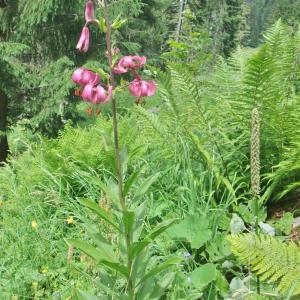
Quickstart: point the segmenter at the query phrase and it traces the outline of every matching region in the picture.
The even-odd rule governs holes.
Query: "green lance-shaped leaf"
[[[67,243],[72,245],[79,249],[91,257],[97,262],[104,260],[110,261],[111,260],[111,256],[106,253],[106,251],[104,251],[93,246],[87,242],[79,240],[73,239],[69,239],[68,238]],[[113,262],[115,262],[114,259]]]
[[[142,251],[157,237],[168,229],[177,219],[170,219],[172,220],[167,220],[158,225],[141,241],[133,243],[130,249],[130,257],[133,258],[134,258]]]
[[[74,246],[85,253],[92,258],[99,264],[106,266],[111,269],[123,275],[127,278],[129,275],[127,267],[114,260],[115,259],[111,260],[112,255],[108,255],[107,252],[99,248],[97,248],[84,241],[77,240],[73,239],[68,239],[67,242],[68,243]]]
[[[138,190],[135,194],[134,196],[134,200],[138,200],[137,199],[145,194],[153,183],[157,180],[160,175],[160,173],[157,173],[147,178],[140,186]]]
[[[137,286],[139,285],[146,280],[151,277],[154,276],[159,273],[169,268],[170,266],[175,265],[176,265],[182,261],[182,258],[176,257],[171,257],[164,262],[153,268],[138,282]]]
[[[148,238],[153,240],[168,229],[171,225],[173,225],[176,220],[177,222],[177,219],[170,219],[165,221],[164,221],[158,225],[151,231],[147,237]]]
[[[164,276],[158,281],[154,278],[150,278],[141,284],[137,292],[137,300],[142,300],[146,299],[157,300],[162,298],[165,293],[166,290],[170,285],[174,279],[175,275],[177,275],[173,272],[169,272],[171,273],[168,273]]]
[[[129,256],[132,260],[133,259],[148,246],[151,242],[152,241],[148,239],[144,239],[143,241],[133,243],[130,248],[129,252]]]
[[[115,205],[119,204],[119,197],[118,193],[117,184],[113,181],[108,181],[107,184],[105,184],[102,182],[98,182],[98,184],[101,189],[111,201],[113,201]]]
[[[119,231],[119,228],[117,224],[113,219],[110,213],[109,213],[98,205],[93,200],[85,199],[80,199],[79,202],[86,207],[90,209],[95,213],[101,218],[108,222],[110,224],[116,229]]]
[[[101,233],[91,226],[85,225],[84,227],[88,235],[96,244],[101,251],[108,257],[109,257],[109,261],[116,262],[118,262],[118,259],[114,252],[113,248],[112,247],[109,242],[105,239]]]
[[[139,171],[132,173],[127,180],[124,185],[124,195],[126,196],[128,193],[131,187],[140,173],[140,169]]]
[[[129,274],[127,266],[122,265],[119,263],[114,263],[107,261],[101,261],[100,263],[121,274],[124,275],[125,278],[128,278],[129,276]]]

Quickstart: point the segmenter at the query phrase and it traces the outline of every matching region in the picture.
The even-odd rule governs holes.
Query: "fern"
[[[279,200],[288,194],[297,190],[300,186],[300,142],[294,144],[289,148],[285,148],[284,160],[274,167],[273,172],[266,174],[266,178],[270,183],[264,194],[263,193],[262,201],[272,197],[272,200]]]
[[[286,244],[273,237],[265,235],[256,235],[252,234],[248,234],[232,235],[227,238],[229,242],[231,250],[236,257],[245,265],[250,265],[251,270],[261,277],[260,279],[269,283],[278,283],[277,289],[279,293],[284,294],[288,293],[291,295],[296,295],[300,294],[300,250],[298,245],[293,242]]]

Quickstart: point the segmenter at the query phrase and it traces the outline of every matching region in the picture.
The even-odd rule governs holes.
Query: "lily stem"
[[[132,242],[131,239],[131,233],[126,230],[125,222],[126,220],[126,214],[128,210],[125,199],[124,195],[123,184],[123,174],[121,156],[119,144],[118,119],[117,121],[117,100],[113,95],[112,100],[112,108],[113,124],[114,144],[116,167],[117,178],[119,199],[122,210],[123,216],[123,220],[125,231],[125,235],[127,258],[127,266],[128,272],[127,285],[127,289],[129,300],[134,300],[135,298],[134,287],[132,275],[133,259],[131,258],[130,251]],[[113,65],[112,42],[112,29],[111,24],[109,18],[109,13],[108,0],[104,0],[104,16],[107,29],[106,34],[106,39],[107,55],[109,64],[110,72],[110,84],[115,88],[115,80],[113,70]]]

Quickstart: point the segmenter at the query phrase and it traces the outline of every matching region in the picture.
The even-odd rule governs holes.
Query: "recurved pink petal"
[[[100,85],[96,86],[90,85],[92,84],[87,84],[84,88],[82,94],[82,98],[86,101],[93,103],[93,104],[104,103],[110,100],[112,96],[112,92],[113,90],[112,86],[109,86],[107,91],[101,86]]]
[[[147,81],[141,79],[141,78],[137,78],[131,82],[129,86],[129,90],[132,95],[138,98],[143,97],[149,96],[153,96],[155,94],[156,90],[156,85],[155,81]]]
[[[154,80],[150,81],[148,83],[148,92],[147,96],[153,96],[155,93],[157,89],[157,88],[156,84]]]
[[[92,103],[96,104],[99,103],[104,102],[106,98],[107,97],[106,92],[104,88],[102,86],[98,85],[99,86],[94,87],[94,97]]]
[[[140,98],[141,96],[140,82],[139,81],[135,79],[135,80],[130,83],[129,88],[130,93],[137,98]]]
[[[100,79],[99,75],[89,70],[84,70],[84,72],[82,74],[82,84],[87,84],[89,83],[93,85],[97,85],[100,81]]]
[[[113,70],[115,74],[123,74],[127,72],[128,70],[128,68],[125,68],[119,61],[117,68],[116,66]]]
[[[131,67],[129,67],[133,69],[140,68],[145,65],[146,61],[146,57],[144,56],[131,56],[131,61],[132,59]]]
[[[96,103],[105,103],[111,99],[112,95],[113,87],[111,86],[109,86],[107,91],[101,86],[97,86],[96,89],[96,95],[97,95],[96,99]]]
[[[140,93],[142,97],[144,97],[148,96],[148,92],[149,88],[148,86],[148,82],[147,82],[143,80],[142,80],[139,82],[140,86]]]
[[[72,77],[72,81],[77,84],[82,84],[82,75],[84,71],[84,67],[83,69],[82,67],[77,69],[73,72]]]
[[[118,64],[116,68],[114,68],[114,72],[117,74],[122,74],[128,72],[129,69],[134,70],[140,68],[144,66],[146,62],[146,57],[144,56],[139,56],[135,55],[137,56],[125,56],[119,60]]]
[[[94,87],[92,84],[86,84],[82,92],[82,98],[86,101],[91,102],[93,101]]]
[[[105,102],[106,102],[110,100],[111,100],[113,92],[113,86],[108,86],[107,96]]]
[[[133,68],[134,63],[133,62],[132,56],[124,56],[120,61],[120,62],[124,67],[129,68]]]
[[[73,72],[72,77],[73,82],[74,82],[77,84],[84,85],[88,84],[97,85],[100,81],[100,76],[97,74],[93,72],[82,67],[80,67]]]

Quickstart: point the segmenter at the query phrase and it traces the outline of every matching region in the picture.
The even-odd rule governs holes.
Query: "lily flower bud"
[[[95,20],[94,9],[93,1],[91,0],[90,0],[86,2],[85,11],[85,19],[87,23],[91,22]]]
[[[76,47],[79,51],[86,52],[88,51],[90,39],[90,35],[89,28],[86,26],[84,26],[82,30],[81,35]]]

